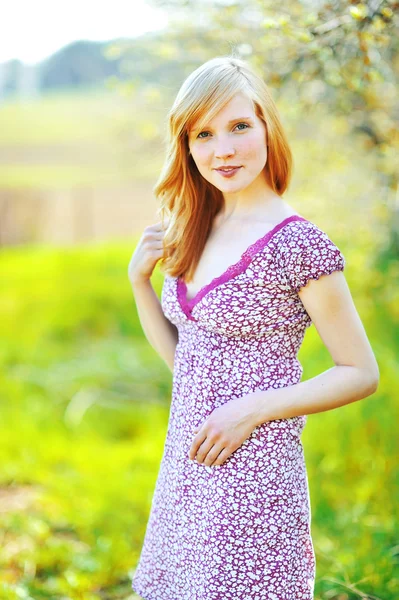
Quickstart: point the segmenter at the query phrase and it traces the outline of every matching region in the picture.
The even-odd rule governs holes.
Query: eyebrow
[[[248,116],[247,117],[243,116],[245,117],[238,117],[233,119],[227,122],[229,123],[229,124],[234,122],[238,120],[252,120],[252,118]]]
[[[248,120],[253,121],[252,117],[248,116],[245,116],[241,117],[237,117],[232,119],[228,121],[228,124],[231,124],[237,121],[246,120]],[[199,130],[200,128],[192,128],[191,131],[194,132]],[[205,125],[202,129],[203,129],[208,126]]]

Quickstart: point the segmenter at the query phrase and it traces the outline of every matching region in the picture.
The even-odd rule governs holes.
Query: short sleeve
[[[339,270],[343,271],[346,263],[345,258],[340,250],[324,231],[309,221],[292,222],[292,227],[287,231],[287,235],[283,245],[283,266],[287,281],[292,290],[297,292],[311,279],[319,279],[322,275],[326,275]]]

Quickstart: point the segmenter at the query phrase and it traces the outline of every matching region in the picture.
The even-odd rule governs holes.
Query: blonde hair
[[[292,154],[276,106],[264,81],[246,61],[232,56],[211,58],[191,73],[183,83],[167,116],[166,157],[161,173],[153,191],[160,204],[158,211],[165,228],[164,243],[164,256],[161,262],[161,270],[171,276],[183,277],[187,283],[192,279],[211,229],[214,217],[223,208],[224,200],[222,192],[202,177],[189,153],[188,133],[195,123],[200,128],[211,119],[239,92],[243,92],[253,103],[255,113],[266,125],[268,153],[265,169],[268,183],[275,193],[281,196],[287,188],[291,177],[292,165]]]

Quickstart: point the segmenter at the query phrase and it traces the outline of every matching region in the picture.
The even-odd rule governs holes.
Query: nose
[[[223,141],[220,141],[215,150],[215,158],[222,159],[227,157],[232,156],[236,153],[235,149],[231,146],[231,141],[227,140]]]

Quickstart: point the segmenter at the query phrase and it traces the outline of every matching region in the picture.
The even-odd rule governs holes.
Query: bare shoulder
[[[302,216],[299,212],[295,210],[292,206],[285,201],[280,199],[281,206],[280,204],[277,220],[283,220],[288,218],[292,216]]]

